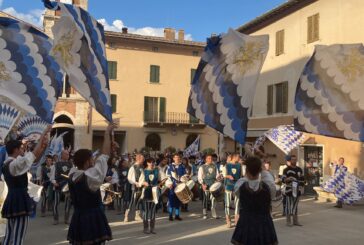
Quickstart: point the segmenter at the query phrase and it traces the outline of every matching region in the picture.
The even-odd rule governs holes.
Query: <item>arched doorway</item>
[[[198,135],[196,134],[189,134],[186,139],[186,148],[188,147],[197,139]]]
[[[73,150],[74,148],[74,128],[73,121],[66,115],[62,114],[55,118],[51,134],[51,136],[58,135],[67,132],[63,137],[64,143],[64,147],[72,147]]]
[[[160,151],[161,149],[161,139],[159,135],[155,133],[150,133],[146,138],[145,142],[145,146],[152,149],[154,151]]]

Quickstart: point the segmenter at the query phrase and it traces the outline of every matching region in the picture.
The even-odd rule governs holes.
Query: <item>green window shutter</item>
[[[165,122],[166,120],[166,99],[165,97],[161,97],[160,100],[159,114],[159,118],[160,122]]]
[[[267,88],[267,113],[268,115],[272,115],[273,113],[273,87],[274,89],[273,85],[269,85]]]
[[[113,61],[108,61],[108,69],[109,79],[113,80],[117,79],[117,62]]]
[[[150,115],[149,114],[149,103],[148,105],[149,101],[149,97],[145,96],[144,99],[144,121],[147,121]]]
[[[308,16],[307,23],[307,43],[311,43],[313,38],[312,37],[312,28],[313,18],[311,15],[309,18]]]
[[[112,113],[116,113],[117,109],[117,95],[113,94],[111,94],[111,101],[112,109]]]
[[[191,69],[191,79],[190,83],[192,84],[196,73],[196,69]]]
[[[160,69],[160,67],[155,65],[151,65],[150,68],[150,82],[153,83],[159,83]]]
[[[282,83],[283,87],[282,90],[283,88],[283,94],[282,92],[283,98],[283,105],[282,112],[284,113],[288,113],[288,102],[289,94],[288,83],[287,81]]]
[[[313,34],[312,32],[313,37],[313,41],[318,41],[319,39],[319,14],[315,14],[313,17]]]

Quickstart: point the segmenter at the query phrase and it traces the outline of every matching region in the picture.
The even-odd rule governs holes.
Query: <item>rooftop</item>
[[[254,19],[251,21],[237,28],[237,31],[241,32],[245,34],[250,34],[263,28],[283,18],[296,11],[301,9],[306,6],[318,1],[319,0],[290,0],[283,4],[282,4],[275,8]]]
[[[162,43],[168,44],[179,45],[190,46],[197,47],[201,47],[201,48],[205,47],[206,43],[204,42],[200,42],[185,40],[173,39],[169,39],[165,37],[148,36],[136,34],[127,33],[119,32],[105,31],[105,36],[108,37],[120,38],[124,39],[135,40],[146,41]]]

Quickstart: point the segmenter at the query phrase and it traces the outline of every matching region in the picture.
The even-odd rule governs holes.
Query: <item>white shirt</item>
[[[201,165],[201,166],[198,170],[198,182],[202,185],[204,183],[203,180],[205,178],[203,169],[203,165]],[[217,167],[216,168],[216,179],[218,178],[219,174]]]
[[[133,163],[135,164],[131,166],[128,173],[128,180],[130,184],[135,185],[138,187],[140,187],[139,182],[136,181],[135,174],[135,170],[134,165],[138,163]],[[140,164],[142,164],[141,162]]]
[[[168,165],[164,165],[166,166],[161,167],[163,166],[158,166],[159,170],[159,172],[161,179],[162,180],[166,178],[167,178],[166,170],[167,170]]]
[[[80,170],[76,168],[72,168],[70,171],[70,174],[74,173],[72,179],[74,181],[82,174],[84,173],[87,177],[87,182],[88,186],[91,191],[97,191],[104,182],[108,168],[107,163],[109,156],[102,154],[96,160],[94,167],[92,167],[86,170]]]
[[[238,192],[243,183],[248,182],[250,188],[255,191],[258,190],[260,181],[261,181],[268,185],[268,186],[270,190],[271,197],[272,199],[275,198],[276,192],[276,188],[274,179],[270,173],[264,170],[261,173],[259,178],[255,180],[248,180],[247,177],[244,177],[238,180],[236,184],[235,183],[234,192],[236,193]]]
[[[12,160],[9,164],[9,171],[12,176],[19,176],[24,174],[29,171],[36,158],[34,154],[32,152],[28,152],[23,156],[18,156],[17,158],[9,157],[8,157],[7,161]]]

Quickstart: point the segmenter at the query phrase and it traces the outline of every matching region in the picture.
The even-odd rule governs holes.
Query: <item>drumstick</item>
[[[121,196],[123,194],[120,192],[116,192],[112,191],[107,188],[104,190],[107,192],[113,193],[113,194]],[[69,179],[69,176],[67,175],[61,174],[61,176],[66,178]]]

